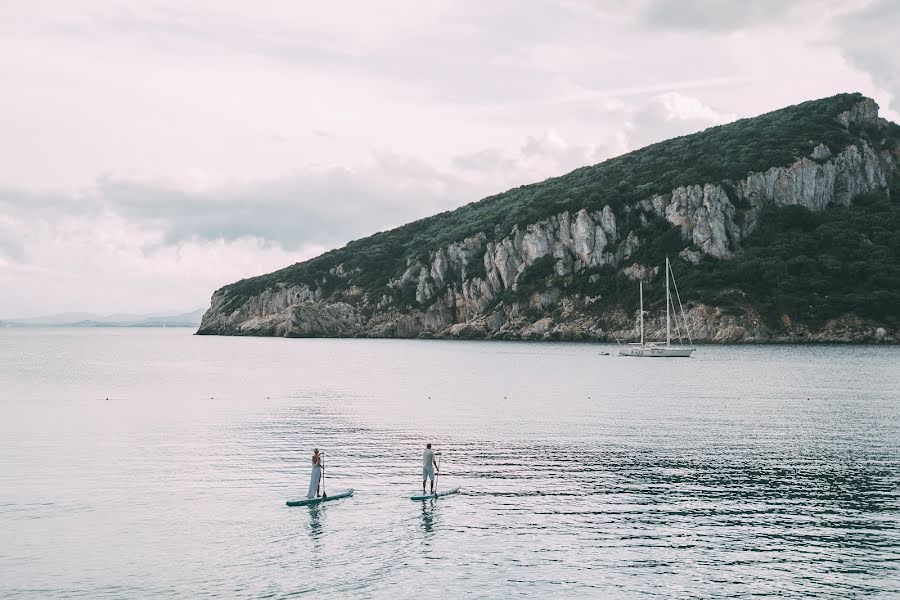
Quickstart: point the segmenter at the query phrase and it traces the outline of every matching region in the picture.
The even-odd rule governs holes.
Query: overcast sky
[[[408,0],[343,2],[192,0],[129,1],[79,0],[3,0],[0,15],[0,318],[69,311],[112,312],[182,311],[206,306],[214,289],[241,278],[274,270],[363,236],[671,137],[810,99],[856,90],[875,98],[893,121],[900,110],[900,1],[681,0],[605,1]]]

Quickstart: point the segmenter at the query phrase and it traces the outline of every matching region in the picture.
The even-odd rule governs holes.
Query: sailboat
[[[640,343],[628,343],[625,348],[619,351],[619,356],[648,357],[690,357],[695,350],[688,327],[680,297],[668,257],[666,257],[665,269],[666,279],[666,342],[645,342],[643,316],[644,316],[642,279],[639,283],[640,295]],[[688,346],[683,345],[681,334],[681,328],[676,314],[675,321],[676,334],[680,343],[672,345],[671,324],[671,315],[675,312],[674,301],[677,298],[685,334],[688,340]],[[670,275],[675,291],[675,298],[672,297],[670,290]]]

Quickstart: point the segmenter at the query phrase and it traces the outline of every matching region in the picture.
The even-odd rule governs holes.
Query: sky
[[[808,100],[856,90],[878,101],[885,117],[900,122],[900,3],[893,0],[615,0],[429,0],[301,2],[294,0],[119,0],[3,0],[0,15],[0,319],[71,311],[140,313],[191,310],[208,305],[211,292],[225,284],[287,266],[353,240],[526,183],[538,181],[665,139]]]

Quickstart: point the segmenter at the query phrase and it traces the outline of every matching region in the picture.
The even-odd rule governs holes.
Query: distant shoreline
[[[0,321],[0,328],[15,329],[51,329],[55,328],[74,329],[108,328],[197,328],[199,324],[189,323],[92,323],[48,324],[37,324]]]

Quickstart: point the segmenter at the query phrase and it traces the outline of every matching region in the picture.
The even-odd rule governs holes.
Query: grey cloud
[[[505,164],[509,162],[497,148],[489,148],[476,152],[463,154],[453,157],[452,161],[455,166],[463,170],[470,171],[491,172],[499,169]]]
[[[674,92],[655,95],[631,108],[616,109],[617,124],[596,135],[592,144],[573,143],[552,130],[537,136],[528,136],[518,152],[505,153],[495,148],[455,156],[452,163],[460,169],[475,173],[502,174],[508,185],[516,185],[562,174],[583,166],[595,164],[613,156],[673,137],[692,133],[733,120],[736,116],[721,112],[694,97]],[[584,103],[582,121],[590,120],[597,110]],[[578,110],[579,103],[571,103],[572,111]]]
[[[96,202],[80,195],[70,196],[58,193],[26,191],[8,188],[0,188],[0,258],[19,263],[26,263],[28,259],[28,246],[37,240],[42,230],[51,229],[59,226],[68,218],[88,220],[99,214],[100,208]]]
[[[437,191],[430,185],[434,177],[412,170],[396,176],[389,185],[371,172],[357,173],[340,167],[299,173],[291,177],[265,183],[232,187],[216,192],[192,193],[174,187],[121,180],[103,179],[97,190],[102,202],[130,220],[145,223],[165,232],[165,244],[175,244],[195,239],[232,241],[245,237],[259,238],[291,250],[311,243],[329,247],[453,207],[471,199],[464,195],[463,186],[454,180],[437,179],[446,185]],[[403,165],[381,161],[381,169],[402,173]]]
[[[186,242],[223,240],[229,242],[245,238],[256,238],[292,251],[312,244],[330,247],[479,199],[482,190],[462,179],[439,171],[421,161],[387,154],[377,156],[374,164],[364,169],[352,170],[340,167],[306,169],[276,180],[246,184],[231,184],[198,192],[177,184],[112,177],[102,177],[92,189],[76,196],[59,193],[37,194],[12,190],[0,190],[0,210],[22,229],[5,225],[0,220],[0,253],[17,260],[24,259],[27,244],[22,231],[35,231],[41,223],[57,227],[66,219],[90,220],[101,214],[117,215],[127,222],[161,233],[164,247]]]
[[[587,145],[570,144],[557,135],[550,133],[540,136],[529,136],[521,149],[522,157],[545,159],[552,161],[560,166],[562,173],[597,161],[596,150],[593,146]]]
[[[629,119],[628,144],[631,149],[636,149],[671,138],[696,132],[734,119],[733,115],[722,114],[698,101],[694,98],[675,93],[669,93],[656,96],[636,110]]]
[[[12,226],[0,222],[0,259],[4,258],[16,262],[24,262],[25,258],[25,236],[24,232]]]
[[[138,8],[121,5],[108,5],[99,10],[80,16],[76,19],[56,20],[56,29],[74,36],[124,38],[151,45],[156,49],[179,53],[185,44],[193,46],[206,45],[219,51],[228,50],[281,58],[288,60],[335,66],[353,61],[353,54],[344,50],[334,37],[329,37],[308,28],[289,27],[290,19],[279,23],[261,22],[257,19],[237,19],[208,6],[203,10],[181,3],[157,3],[148,7]]]
[[[487,193],[496,193],[512,187],[537,181],[547,177],[558,176],[580,167],[596,163],[615,154],[614,144],[599,144],[595,145],[571,143],[555,132],[550,131],[538,136],[528,136],[517,152],[505,153],[496,148],[489,148],[476,152],[459,155],[453,158],[454,165],[465,172],[478,176],[487,177],[493,186]]]
[[[393,180],[400,181],[439,182],[452,183],[457,180],[451,175],[443,173],[424,161],[399,155],[391,152],[380,152],[375,155],[377,162],[375,168],[379,174],[391,175]]]
[[[894,0],[876,0],[858,12],[849,14],[840,19],[839,23],[841,32],[839,42],[842,52],[851,63],[870,74],[875,83],[891,94],[893,110],[900,111],[900,54],[898,54],[898,31],[900,31],[900,4]]]
[[[470,0],[451,4],[451,9],[434,27],[379,49],[376,54],[382,67],[404,81],[415,81],[427,89],[440,101],[450,103],[512,104],[557,97],[579,73],[579,64],[565,59],[547,60],[556,51],[569,52],[573,44],[577,45],[579,60],[602,62],[606,53],[601,51],[604,37],[598,37],[598,33],[609,29],[602,13],[589,9],[591,2],[560,2],[549,0],[485,2]],[[418,49],[415,54],[407,52],[410,46]]]
[[[647,6],[640,19],[645,25],[659,29],[725,32],[748,28],[762,23],[776,21],[782,18],[801,2],[786,0],[660,0],[652,0]]]
[[[52,223],[67,217],[89,217],[97,214],[98,206],[90,197],[83,194],[76,194],[70,195],[45,191],[33,191],[4,187],[0,187],[0,216],[5,215],[12,219],[17,218],[37,219]]]
[[[152,8],[132,9],[111,5],[86,16],[56,23],[57,30],[84,39],[112,39],[122,43],[147,44],[154,52],[193,53],[203,44],[219,54],[240,53],[256,55],[321,72],[354,76],[362,88],[370,76],[389,78],[409,87],[418,88],[433,99],[448,103],[500,103],[553,95],[556,88],[564,82],[564,64],[542,64],[539,55],[549,47],[570,45],[573,40],[580,40],[585,49],[601,43],[596,33],[603,29],[602,14],[593,9],[590,2],[535,0],[526,3],[503,0],[487,3],[474,0],[463,0],[445,5],[444,11],[429,19],[419,14],[430,11],[409,11],[405,15],[411,22],[391,28],[392,33],[372,40],[344,31],[330,31],[326,35],[294,14],[277,21],[254,18],[237,19],[212,5],[200,8],[179,3],[156,3]]]
[[[596,147],[588,145],[570,144],[553,134],[547,134],[537,137],[530,135],[518,153],[505,154],[495,147],[453,157],[453,164],[461,170],[475,174],[500,177],[503,183],[498,184],[490,193],[500,192],[504,186],[515,186],[534,182],[543,178],[561,175],[579,167],[595,163],[609,155],[602,152]]]

